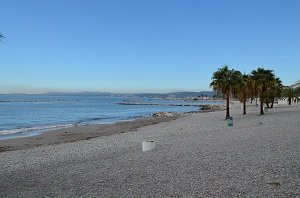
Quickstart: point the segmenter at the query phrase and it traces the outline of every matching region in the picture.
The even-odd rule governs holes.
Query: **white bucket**
[[[144,151],[148,151],[152,150],[156,148],[156,143],[155,142],[151,140],[152,141],[143,141],[142,144],[142,150]]]

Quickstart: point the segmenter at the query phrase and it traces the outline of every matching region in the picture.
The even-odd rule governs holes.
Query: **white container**
[[[155,141],[149,140],[151,141],[143,141],[142,144],[142,150],[144,151],[148,151],[152,150],[156,148],[156,144]]]

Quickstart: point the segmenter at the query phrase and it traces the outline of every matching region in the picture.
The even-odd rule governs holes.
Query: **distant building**
[[[285,86],[284,88],[289,88],[289,87],[293,89],[295,89],[299,87],[300,87],[300,80],[296,81],[293,85],[289,86]],[[288,99],[286,98],[282,98],[278,99],[278,104],[288,104]],[[296,98],[292,98],[291,103],[294,104],[300,104],[300,101]]]
[[[296,81],[292,86],[291,84],[291,88],[295,89],[299,87],[300,87],[300,80]]]

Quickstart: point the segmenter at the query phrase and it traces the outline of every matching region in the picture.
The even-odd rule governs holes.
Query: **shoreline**
[[[153,113],[151,117],[141,117],[133,120],[125,121],[119,121],[114,123],[106,124],[97,124],[75,125],[71,127],[57,129],[37,132],[33,132],[33,135],[26,136],[0,140],[0,153],[3,152],[15,150],[27,149],[45,145],[49,145],[58,144],[77,141],[86,140],[98,137],[107,136],[128,132],[135,131],[139,128],[146,126],[153,125],[163,122],[169,122],[188,115],[196,113],[205,113],[217,111],[222,111],[222,105],[203,105],[203,108],[197,111],[186,112],[182,113],[174,112],[161,112]]]
[[[122,121],[110,124],[93,124],[73,126],[72,127],[42,132],[36,135],[31,136],[6,139],[0,140],[0,153],[15,150],[27,149],[41,146],[45,145],[49,145],[58,144],[77,141],[86,140],[98,137],[107,136],[133,131],[134,131],[141,127],[158,124],[159,123],[172,121],[184,116],[184,114],[173,115],[175,116],[163,117],[154,117],[140,118],[130,121]]]

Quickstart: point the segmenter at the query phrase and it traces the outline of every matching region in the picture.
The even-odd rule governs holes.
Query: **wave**
[[[75,123],[75,125],[82,125],[86,124],[97,123],[98,121],[105,120],[115,120],[116,118],[116,120],[119,118],[115,117],[97,117],[95,118],[88,118],[80,120]]]
[[[75,126],[81,125],[92,124],[112,124],[121,121],[131,121],[139,118],[146,117],[150,117],[151,115],[152,114],[147,114],[145,115],[128,116],[126,117],[105,117],[89,118],[82,120],[79,121],[75,123]]]
[[[147,114],[147,115],[132,116],[124,117],[100,117],[84,119],[79,121],[72,124],[68,124],[48,125],[42,126],[26,127],[22,128],[8,129],[0,130],[0,136],[3,135],[13,135],[24,134],[32,132],[41,132],[54,130],[72,127],[73,126],[82,126],[88,124],[111,124],[120,121],[130,121],[143,117],[147,117],[151,116]]]
[[[83,125],[96,123],[100,121],[101,120],[112,120],[111,123],[112,123],[118,120],[117,118],[113,117],[98,117],[94,118],[89,118],[81,120],[71,124],[66,124],[50,125],[38,126],[30,127],[16,128],[12,129],[8,129],[0,130],[0,135],[5,135],[22,134],[28,132],[40,132],[54,130],[58,129],[67,128],[74,126],[78,126]]]
[[[39,126],[32,127],[20,128],[12,129],[0,130],[0,135],[4,135],[19,134],[27,132],[38,131],[45,131],[59,129],[71,127],[74,125],[72,124],[62,124],[60,125],[55,125]]]
[[[74,102],[79,100],[72,100],[58,99],[52,100],[44,99],[46,100],[42,99],[26,100],[19,100],[13,99],[10,99],[6,100],[0,100],[0,103],[43,103],[58,102]]]

